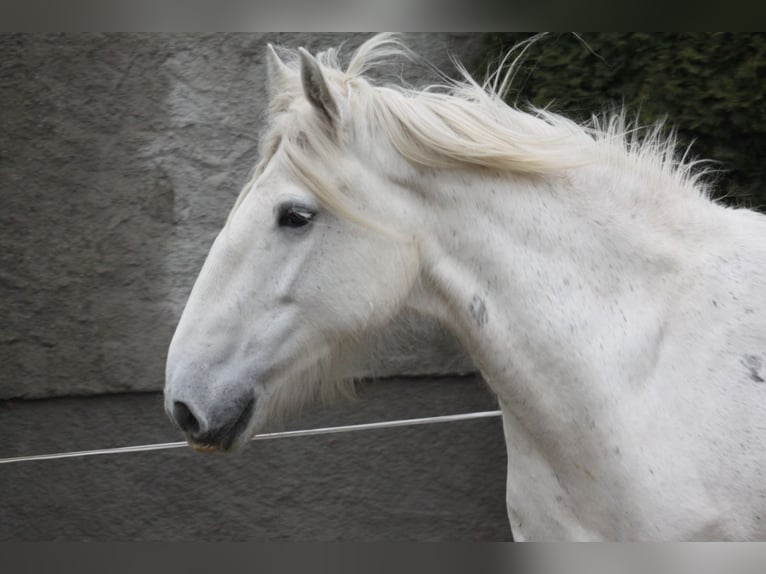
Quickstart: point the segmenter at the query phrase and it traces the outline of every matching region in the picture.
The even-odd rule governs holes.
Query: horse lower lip
[[[207,444],[190,442],[189,444],[195,451],[203,453],[210,453],[219,451],[224,449],[218,446]]]

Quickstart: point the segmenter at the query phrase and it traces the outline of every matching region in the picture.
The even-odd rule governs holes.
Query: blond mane
[[[316,56],[327,80],[346,103],[352,130],[368,130],[372,125],[382,131],[401,157],[416,165],[443,170],[468,166],[536,176],[545,176],[590,164],[599,163],[640,172],[651,186],[670,187],[696,195],[707,195],[699,178],[706,172],[698,168],[700,162],[689,161],[686,153],[678,155],[675,132],[665,129],[662,122],[643,128],[627,120],[627,113],[622,109],[597,117],[583,125],[545,109],[534,108],[524,111],[506,103],[504,99],[526,47],[522,45],[512,50],[500,66],[481,84],[460,64],[455,62],[461,78],[418,89],[394,84],[377,85],[367,74],[376,67],[414,59],[412,52],[394,34],[378,34],[362,44],[352,55],[345,70],[340,62],[339,49],[330,49]],[[340,191],[345,187],[342,181],[330,181],[328,172],[338,173],[343,170],[325,168],[338,162],[342,143],[328,134],[315,114],[296,114],[294,103],[302,99],[297,52],[280,48],[280,52],[293,76],[292,82],[270,99],[268,126],[261,143],[261,159],[245,192],[279,148],[284,149],[290,170],[328,206],[350,218],[366,224]]]

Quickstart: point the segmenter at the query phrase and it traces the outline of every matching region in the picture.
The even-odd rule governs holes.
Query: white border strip
[[[268,433],[255,436],[252,440],[260,440],[352,432],[358,431],[449,422],[494,417],[500,416],[502,411],[496,410],[430,417],[396,420],[341,426]],[[186,441],[174,442],[101,449],[37,455],[23,456],[0,459],[0,464],[49,460],[112,454],[123,454],[177,448],[189,446]]]

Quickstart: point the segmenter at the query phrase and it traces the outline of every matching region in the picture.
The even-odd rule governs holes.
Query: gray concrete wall
[[[471,541],[512,539],[504,501],[506,457],[500,418],[329,435],[256,441],[238,455],[198,454],[189,448],[8,464],[0,468],[0,541],[290,541],[325,540],[370,541],[438,540]],[[26,455],[175,441],[181,437],[163,416],[159,392],[25,401],[0,401],[0,458]],[[288,430],[495,409],[496,402],[478,377],[442,377],[414,381],[395,378],[359,386],[359,400],[329,408],[309,408],[288,423]]]
[[[363,34],[267,34],[165,35],[125,34],[117,35],[0,35],[0,328],[0,398],[28,397],[161,389],[167,345],[195,277],[212,242],[256,158],[256,146],[265,96],[264,45],[268,42],[316,50],[346,41],[351,49],[368,36]],[[402,320],[371,343],[359,369],[380,375],[466,371],[472,368],[454,341],[432,323],[417,320],[414,332],[406,327],[411,320]],[[482,47],[482,36],[462,34],[406,34],[411,46],[444,70],[450,70],[448,51],[470,64]],[[404,74],[411,81],[426,80],[421,68]]]

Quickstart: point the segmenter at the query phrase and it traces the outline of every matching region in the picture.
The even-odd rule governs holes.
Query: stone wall
[[[346,41],[350,50],[368,37],[364,34],[277,34],[160,35],[156,34],[0,35],[0,252],[0,399],[161,389],[166,350],[186,298],[211,243],[255,161],[257,141],[265,98],[265,43],[270,42],[314,51]],[[405,317],[372,342],[359,371],[381,375],[457,372],[472,369],[456,343],[435,324]],[[405,34],[411,46],[443,70],[451,70],[449,51],[470,66],[482,49],[482,36],[467,34]],[[403,73],[410,82],[429,80],[422,68]]]

